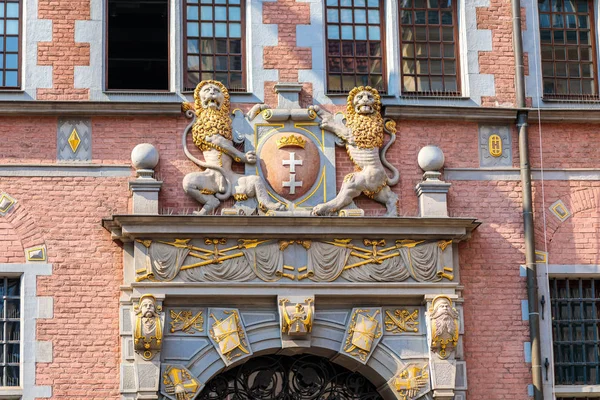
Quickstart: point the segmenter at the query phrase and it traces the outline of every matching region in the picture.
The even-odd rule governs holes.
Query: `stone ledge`
[[[482,223],[473,218],[425,218],[413,217],[395,218],[373,217],[291,217],[279,216],[275,217],[259,216],[202,216],[184,215],[178,216],[130,215],[114,215],[102,222],[104,228],[111,232],[114,240],[127,241],[152,238],[201,238],[210,237],[268,239],[280,239],[367,238],[371,237],[401,239],[445,239],[464,240]]]
[[[104,116],[117,115],[127,116],[138,115],[171,116],[183,116],[181,109],[181,105],[183,98],[179,101],[173,102],[79,102],[72,101],[68,102],[36,101],[0,101],[0,116],[52,115],[61,116],[95,116],[100,115]]]
[[[384,116],[399,120],[453,120],[490,123],[495,122],[510,124],[515,123],[518,109],[514,108],[490,107],[429,106],[413,106],[389,105],[384,107]],[[561,108],[544,108],[539,110],[539,121],[549,123],[600,123],[600,109],[579,109],[575,108],[571,109]],[[526,109],[529,113],[529,124],[536,124],[538,121],[538,109]]]

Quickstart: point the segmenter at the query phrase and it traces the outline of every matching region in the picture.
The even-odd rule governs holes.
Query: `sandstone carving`
[[[445,296],[438,296],[433,300],[431,309],[429,311],[431,322],[431,347],[432,351],[438,354],[440,358],[444,359],[450,356],[458,343],[459,331],[459,315],[456,309],[453,308],[451,299]]]
[[[320,127],[333,133],[345,143],[347,151],[355,167],[355,172],[347,175],[337,196],[331,201],[313,207],[313,213],[317,215],[328,215],[336,213],[349,204],[362,193],[386,206],[386,216],[398,216],[397,208],[398,196],[389,188],[399,182],[399,171],[387,161],[385,156],[388,149],[395,140],[395,124],[392,120],[384,121],[380,113],[381,107],[381,100],[378,91],[374,88],[361,86],[353,89],[349,94],[347,104],[346,124],[335,121],[334,115],[317,106],[311,107],[321,119]],[[388,143],[384,146],[384,132],[388,133],[391,137]],[[393,172],[391,178],[387,174],[385,168]]]
[[[149,360],[153,358],[157,352],[161,351],[163,335],[163,328],[160,313],[160,308],[156,303],[156,298],[151,295],[143,295],[140,299],[138,304],[135,309],[136,313],[134,335],[134,348],[144,359]]]
[[[183,146],[186,156],[205,171],[186,174],[183,180],[183,186],[186,193],[204,206],[196,214],[203,215],[212,213],[219,205],[221,200],[225,200],[233,196],[235,200],[240,201],[256,198],[259,206],[263,211],[285,209],[285,205],[270,201],[264,184],[259,176],[246,176],[232,172],[232,165],[234,161],[250,164],[254,164],[258,161],[254,151],[243,153],[234,146],[232,135],[232,122],[230,116],[230,98],[227,88],[219,81],[207,80],[199,83],[194,92],[195,106],[195,113],[191,110],[186,110],[186,117],[195,119],[186,127],[183,136]],[[187,137],[191,129],[193,142],[203,154],[204,161],[199,160],[191,154],[187,147]],[[261,108],[256,106],[249,112],[249,118],[253,118]]]

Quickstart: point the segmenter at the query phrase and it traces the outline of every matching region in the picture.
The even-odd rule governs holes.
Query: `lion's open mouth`
[[[373,111],[373,109],[371,105],[369,104],[359,104],[357,108],[357,112],[361,114],[371,114]]]
[[[216,99],[210,98],[212,99],[206,99],[203,104],[205,108],[209,108],[218,109],[220,108],[220,104]]]

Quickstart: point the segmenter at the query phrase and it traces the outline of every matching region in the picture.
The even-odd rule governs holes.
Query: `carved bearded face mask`
[[[145,299],[141,302],[140,307],[141,315],[146,318],[150,318],[156,316],[155,304],[154,303],[151,299]]]
[[[365,90],[360,92],[356,94],[353,100],[354,109],[357,114],[366,115],[372,115],[375,111],[374,105],[375,103],[375,98],[371,92]]]
[[[219,110],[224,100],[224,96],[219,87],[213,84],[206,84],[201,88],[200,92],[200,96],[201,104],[204,109],[208,109]]]

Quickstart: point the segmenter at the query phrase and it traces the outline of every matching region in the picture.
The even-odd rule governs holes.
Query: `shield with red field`
[[[314,142],[304,135],[294,132],[278,132],[267,139],[263,144],[260,151],[260,164],[263,176],[275,193],[288,200],[293,201],[300,199],[306,195],[313,187],[317,180],[320,168],[320,153]]]

